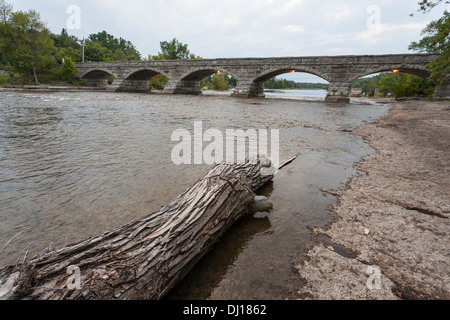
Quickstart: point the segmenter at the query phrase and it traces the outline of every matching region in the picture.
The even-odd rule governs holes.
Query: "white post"
[[[82,61],[84,64],[85,60],[85,40],[83,37],[82,48]]]

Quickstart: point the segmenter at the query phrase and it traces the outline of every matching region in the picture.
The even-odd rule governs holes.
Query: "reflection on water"
[[[203,129],[280,129],[281,160],[299,151],[302,155],[289,166],[279,172],[271,185],[261,192],[270,196],[275,208],[266,219],[246,218],[236,224],[169,297],[185,299],[283,299],[299,285],[291,267],[302,255],[304,246],[311,240],[307,226],[324,225],[333,216],[328,207],[336,200],[322,191],[344,187],[347,179],[357,173],[352,165],[371,150],[365,142],[347,131],[369,121],[373,121],[386,113],[388,107],[355,104],[339,105],[321,102],[307,103],[293,100],[267,99],[239,99],[217,96],[142,95],[107,93],[0,93],[0,248],[13,238],[0,255],[0,267],[14,263],[28,251],[32,254],[49,246],[58,247],[110,230],[154,212],[192,185],[210,169],[208,165],[176,166],[171,162],[171,152],[176,143],[171,142],[171,133],[177,129],[192,130],[194,121],[203,121]]]

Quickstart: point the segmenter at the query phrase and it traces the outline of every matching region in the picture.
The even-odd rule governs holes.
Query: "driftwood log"
[[[72,300],[77,299],[102,300],[135,300],[139,299],[158,300],[165,296],[192,268],[236,221],[246,214],[255,196],[255,192],[272,179],[275,172],[268,159],[259,159],[231,165],[225,164],[217,165],[191,188],[164,207],[142,219],[100,236],[91,238],[56,251],[44,252],[17,265],[0,269],[0,299]]]

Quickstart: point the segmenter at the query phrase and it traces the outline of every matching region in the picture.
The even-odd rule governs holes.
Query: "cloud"
[[[340,0],[307,1],[303,0],[160,0],[130,0],[126,2],[119,0],[9,0],[17,10],[37,9],[53,32],[60,32],[66,25],[67,16],[66,10],[69,5],[78,5],[81,10],[81,29],[68,31],[80,38],[105,30],[114,35],[131,41],[144,56],[157,53],[161,41],[170,40],[175,37],[188,45],[192,52],[206,58],[251,56],[256,57],[318,55],[401,53],[408,52],[408,46],[411,42],[420,39],[420,31],[430,21],[442,15],[443,7],[435,9],[429,15],[416,18],[408,16],[418,9],[417,1],[405,0],[362,0],[358,1]],[[368,19],[372,18],[368,10],[371,6],[379,8],[379,29],[368,29]]]
[[[408,24],[395,25],[387,24],[380,24],[378,27],[361,32],[356,35],[356,39],[365,42],[377,43],[382,42],[387,39],[394,37],[399,38],[406,34],[416,34],[421,32],[425,28],[426,24],[414,23]]]
[[[291,24],[284,26],[282,30],[286,32],[293,33],[300,33],[304,31],[304,28],[300,25],[296,25]]]
[[[338,5],[338,6],[331,10],[326,13],[326,15],[329,19],[330,18],[337,20],[341,20],[346,18],[350,16],[351,13],[350,8],[348,5]]]

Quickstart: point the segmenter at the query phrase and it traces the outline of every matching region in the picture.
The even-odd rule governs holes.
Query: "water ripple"
[[[153,212],[180,194],[208,171],[211,166],[176,166],[170,161],[171,151],[175,144],[171,142],[171,133],[178,128],[193,131],[194,121],[203,121],[204,130],[211,128],[221,129],[280,129],[281,159],[297,152],[302,152],[302,166],[287,170],[285,180],[290,182],[290,186],[275,187],[274,198],[282,200],[284,210],[292,210],[291,214],[284,214],[271,220],[272,225],[276,226],[280,217],[315,221],[313,208],[311,218],[305,218],[305,212],[297,214],[302,206],[314,207],[314,199],[323,197],[318,189],[343,184],[353,165],[368,149],[362,140],[341,130],[353,128],[384,115],[386,107],[362,105],[347,105],[343,107],[333,107],[322,102],[306,103],[298,101],[273,99],[257,100],[210,96],[197,97],[98,93],[0,93],[0,247],[21,230],[26,230],[11,242],[0,257],[0,266],[14,262],[24,247],[33,252],[43,249],[52,242],[59,246],[109,230]],[[280,220],[279,230],[287,230],[301,221]],[[278,255],[282,252],[277,245],[272,249],[267,248],[267,255]],[[289,247],[291,239],[280,237],[277,241]],[[311,195],[311,188],[319,192]]]

